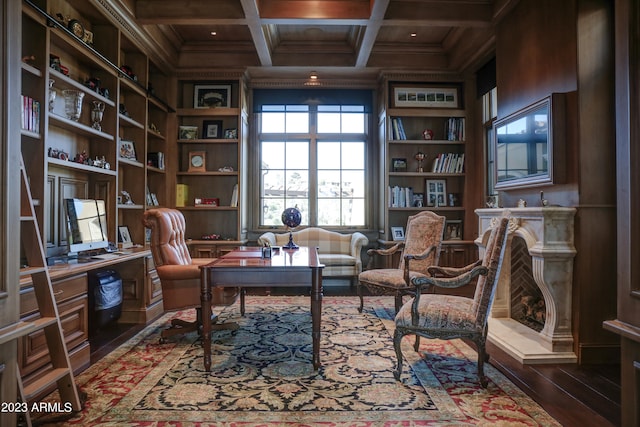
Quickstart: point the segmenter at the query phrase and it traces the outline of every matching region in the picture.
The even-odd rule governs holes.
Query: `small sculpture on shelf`
[[[100,131],[102,130],[101,123],[103,119],[103,116],[105,108],[105,103],[98,101],[92,101],[93,107],[91,113],[92,125],[93,129]]]
[[[416,171],[419,173],[425,172],[424,171],[422,163],[425,157],[425,154],[421,152],[419,152],[415,154],[415,159],[417,160],[418,164]]]
[[[54,82],[56,81],[52,79],[49,79],[48,88],[49,92],[48,93],[48,109],[51,113],[54,109],[54,102],[56,98],[57,94],[57,93],[53,87]]]
[[[131,196],[127,191],[123,190],[122,189],[121,193],[124,198],[124,204],[126,205],[130,205],[134,204],[134,203]]]

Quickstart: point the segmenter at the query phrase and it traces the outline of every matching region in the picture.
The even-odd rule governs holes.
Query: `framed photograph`
[[[462,220],[447,220],[445,224],[445,233],[444,240],[461,240],[463,235]]]
[[[195,85],[194,90],[194,108],[201,108],[230,107],[231,103],[231,85]]]
[[[423,84],[401,83],[392,83],[390,94],[392,98],[390,103],[393,108],[448,108],[457,109],[462,108],[461,101],[461,84],[455,84],[448,85],[438,84]]]
[[[119,145],[119,157],[122,158],[132,160],[136,160],[136,155],[135,146],[133,141],[125,140],[120,140]]]
[[[189,153],[189,161],[188,172],[206,172],[206,151],[194,151]]]
[[[435,180],[427,179],[425,183],[425,194],[426,202],[428,207],[443,207],[447,206],[446,180]]]
[[[223,124],[223,120],[203,120],[203,126],[202,139],[217,139],[222,138]]]
[[[406,158],[393,158],[392,161],[392,171],[395,172],[406,172],[407,170],[407,163]]]
[[[391,234],[393,241],[404,241],[405,239],[404,227],[391,227]]]
[[[118,242],[121,243],[121,247],[124,248],[128,248],[133,246],[133,244],[131,236],[129,231],[128,226],[119,226],[118,229]]]
[[[224,138],[227,139],[234,139],[238,138],[238,135],[237,128],[230,128],[224,130]]]
[[[192,140],[197,139],[198,135],[198,127],[196,126],[188,126],[184,125],[186,126],[179,126],[179,139],[184,140]]]

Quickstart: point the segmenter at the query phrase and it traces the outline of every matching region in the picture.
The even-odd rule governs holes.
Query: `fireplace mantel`
[[[492,225],[503,215],[510,216],[509,234],[503,262],[503,267],[500,275],[489,321],[488,339],[524,364],[543,363],[576,363],[577,358],[573,348],[572,321],[572,297],[573,263],[576,252],[574,245],[574,217],[576,212],[575,208],[559,207],[542,207],[538,208],[477,209],[480,233],[475,242],[482,255]],[[532,258],[533,278],[543,294],[546,307],[546,321],[543,329],[538,332],[511,318],[511,243],[515,236],[522,237]]]

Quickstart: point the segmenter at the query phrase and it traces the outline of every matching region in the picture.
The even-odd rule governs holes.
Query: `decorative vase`
[[[65,99],[65,112],[68,118],[75,121],[78,121],[81,115],[84,92],[76,90],[63,90],[63,95]]]
[[[56,81],[52,79],[49,79],[49,83],[48,90],[49,88],[48,99],[48,109],[51,113],[54,109],[54,102],[56,98],[57,94],[57,92],[53,89],[53,85]]]
[[[97,130],[101,132],[101,120],[102,122],[105,107],[105,103],[98,101],[92,101],[93,107],[91,113],[92,127]]]

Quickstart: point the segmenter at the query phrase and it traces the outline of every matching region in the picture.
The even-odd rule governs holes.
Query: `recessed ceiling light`
[[[410,37],[417,37],[417,33],[413,32],[411,34],[410,32]]]
[[[217,32],[215,31],[211,31],[211,33],[209,33],[213,36],[216,36],[217,34]]]
[[[312,80],[317,80],[318,78],[318,76],[316,72],[314,71],[313,70],[310,74],[309,78]]]

